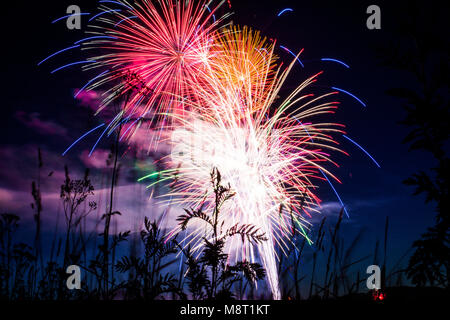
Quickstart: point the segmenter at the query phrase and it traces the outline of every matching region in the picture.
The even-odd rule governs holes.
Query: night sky
[[[434,224],[434,207],[424,203],[424,196],[412,196],[413,190],[401,182],[418,170],[430,168],[434,164],[430,155],[416,151],[411,152],[402,141],[410,129],[399,124],[405,115],[400,101],[387,95],[386,90],[412,81],[398,70],[384,67],[377,56],[378,48],[387,46],[395,40],[397,24],[405,13],[405,4],[389,1],[240,1],[232,1],[234,14],[231,19],[237,24],[246,25],[259,29],[267,37],[277,39],[277,43],[297,52],[304,47],[301,58],[306,68],[296,66],[288,81],[287,91],[314,73],[324,71],[317,84],[319,91],[333,86],[350,91],[367,104],[366,108],[347,95],[339,94],[341,104],[336,116],[336,122],[346,123],[348,136],[363,146],[380,164],[380,169],[361,151],[343,138],[339,141],[351,157],[337,157],[341,167],[333,172],[342,180],[342,186],[334,183],[351,216],[345,219],[344,227],[350,238],[362,227],[367,230],[360,246],[361,253],[372,253],[375,240],[382,238],[386,216],[390,218],[389,251],[394,260],[405,252],[426,228]],[[96,12],[95,1],[65,0],[51,3],[50,1],[8,2],[2,12],[2,108],[5,121],[1,127],[0,211],[15,213],[21,216],[26,226],[32,223],[30,184],[37,175],[36,148],[40,147],[43,151],[45,165],[44,176],[51,171],[55,173],[43,182],[43,191],[57,192],[63,178],[63,164],[68,163],[74,173],[81,172],[86,164],[92,167],[97,185],[102,183],[101,167],[82,156],[96,140],[96,136],[91,137],[72,150],[68,156],[62,158],[61,153],[77,138],[98,123],[91,116],[93,111],[73,98],[73,92],[93,76],[75,67],[51,75],[50,71],[66,63],[80,60],[76,53],[60,55],[38,68],[37,63],[52,53],[66,47],[83,36],[84,30],[70,32],[63,22],[52,24],[52,20],[64,15],[68,5],[78,4],[84,12]],[[340,212],[337,200],[326,182],[321,185],[320,196],[324,202],[324,215],[335,217]],[[368,30],[366,26],[366,8],[373,3],[379,5],[382,13],[382,30]],[[48,202],[44,202],[44,229],[48,231],[54,228],[52,215],[58,210],[52,204],[58,200],[49,196]],[[350,70],[336,63],[319,60],[324,57],[339,59],[350,65]],[[286,64],[293,58],[278,47],[277,53]],[[133,209],[130,199],[123,199],[123,210]],[[111,140],[100,142],[99,150],[108,150]],[[294,9],[277,18],[278,12],[287,7]],[[130,184],[131,177],[124,177],[123,185]],[[82,27],[86,26],[88,18],[84,17]],[[136,196],[145,200],[145,194]],[[122,197],[133,195],[125,192]]]

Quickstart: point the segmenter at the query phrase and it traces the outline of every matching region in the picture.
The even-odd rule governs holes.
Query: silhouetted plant
[[[358,267],[373,255],[366,255],[359,257],[355,257],[355,250],[360,242],[366,230],[362,228],[346,246],[345,241],[349,236],[342,236],[343,208],[333,226],[327,226],[325,217],[321,222],[314,238],[312,237],[313,233],[306,234],[303,238],[291,237],[291,245],[286,255],[280,252],[279,272],[283,299],[294,300],[302,300],[305,296],[309,299],[336,299],[343,296],[350,296],[359,293],[361,283],[365,282],[366,278],[361,276]],[[388,218],[386,218],[385,232],[384,237],[385,241],[384,260],[382,269],[383,279],[382,287],[387,286],[387,281],[395,275],[399,275],[405,271],[398,268],[405,255],[399,259],[390,272],[386,271],[388,232]],[[377,241],[373,264],[378,264],[378,250],[379,242]],[[309,289],[302,291],[300,284],[309,280]],[[318,271],[323,271],[322,275],[317,275]],[[315,241],[309,242],[306,236]],[[366,269],[364,268],[363,275]]]
[[[34,219],[36,227],[34,243],[34,254],[36,258],[36,263],[33,267],[34,269],[33,282],[37,282],[38,274],[38,270],[44,268],[42,252],[41,235],[41,216],[42,210],[41,187],[41,170],[43,166],[42,154],[40,148],[38,148],[38,176],[37,181],[32,181],[32,194],[34,202],[30,205],[36,212],[34,215]],[[38,262],[41,264],[38,266]]]
[[[410,259],[407,274],[411,279],[413,283],[419,286],[424,286],[428,284],[432,286],[437,285],[445,287],[449,287],[448,280],[448,273],[450,250],[450,235],[447,233],[444,239],[441,238],[435,228],[429,228],[427,233],[423,234],[421,239],[414,242],[413,247],[415,248],[415,252]]]
[[[100,245],[98,252],[95,259],[90,261],[88,268],[85,269],[94,275],[97,281],[97,287],[90,293],[93,298],[100,298],[108,300],[109,299],[113,299],[118,293],[121,288],[121,284],[116,284],[116,279],[113,277],[109,278],[108,273],[105,273],[105,269],[108,268],[109,270],[109,260],[105,262],[105,251],[108,257],[112,255],[110,254],[114,252],[121,242],[127,241],[131,231],[125,231],[113,235],[111,241],[108,240],[108,247],[105,247],[105,244]],[[101,233],[100,236],[104,236]]]
[[[69,175],[69,171],[67,166],[65,166],[65,180],[61,187],[60,197],[63,203],[63,208],[66,221],[66,234],[64,254],[64,267],[71,263],[77,264],[81,253],[77,247],[71,247],[71,239],[76,229],[81,227],[82,220],[88,216],[91,212],[97,208],[97,205],[95,201],[89,201],[87,209],[80,209],[82,204],[86,201],[88,197],[93,195],[94,188],[89,177],[89,170],[86,169],[83,179],[72,180]]]
[[[257,281],[265,278],[265,271],[261,265],[257,263],[250,263],[247,261],[240,261],[233,265],[227,263],[228,255],[223,251],[227,240],[236,235],[241,236],[242,240],[247,239],[252,243],[259,243],[267,240],[266,236],[256,226],[249,224],[237,224],[226,230],[223,230],[224,221],[220,214],[220,210],[224,203],[229,200],[235,195],[230,186],[223,186],[220,172],[215,167],[211,173],[211,182],[213,187],[214,197],[214,208],[212,213],[207,213],[203,211],[204,204],[197,209],[185,209],[185,213],[177,218],[183,231],[185,230],[192,219],[198,219],[204,222],[207,227],[212,231],[212,238],[203,237],[203,250],[197,259],[189,246],[185,249],[181,248],[187,260],[186,263],[188,268],[186,274],[188,281],[188,285],[193,299],[230,299],[234,298],[232,288],[235,283],[245,280],[251,285]]]
[[[147,218],[145,218],[144,227],[140,234],[140,238],[144,246],[144,254],[142,258],[134,256],[125,256],[114,265],[116,270],[122,273],[128,273],[128,279],[122,282],[120,286],[126,289],[126,299],[135,299],[152,300],[160,298],[165,298],[165,295],[172,294],[181,298],[185,298],[182,288],[178,287],[178,280],[174,274],[164,271],[178,260],[174,256],[177,252],[176,242],[175,239],[166,242],[167,235],[163,234],[156,221],[152,222]]]
[[[408,11],[405,19],[400,21],[399,33],[396,38],[396,43],[382,54],[383,63],[393,68],[401,70],[411,76],[415,87],[401,87],[390,89],[388,93],[402,100],[407,114],[401,123],[411,129],[404,142],[410,145],[410,150],[420,150],[429,152],[437,163],[436,167],[426,170],[421,170],[404,181],[407,185],[415,187],[415,194],[424,194],[427,202],[434,202],[436,206],[436,225],[428,230],[412,247],[416,249],[410,260],[408,271],[409,278],[416,284],[422,286],[428,283],[432,285],[438,284],[450,288],[449,276],[450,256],[450,248],[448,243],[450,235],[450,160],[447,153],[450,134],[450,112],[448,96],[449,72],[448,42],[445,37],[440,38],[437,30],[441,28],[438,24],[440,20],[435,15],[439,12],[432,6],[424,6],[419,2],[413,2],[405,7]],[[421,25],[415,22],[422,21]]]
[[[32,299],[32,280],[34,275],[33,266],[35,259],[32,248],[25,243],[14,243],[14,236],[19,226],[19,217],[13,214],[2,213],[0,217],[0,256],[1,260],[0,267],[0,298],[10,300]]]
[[[111,249],[116,248],[109,245],[110,230],[111,220],[114,215],[121,215],[121,212],[113,210],[114,193],[118,180],[119,169],[120,167],[118,163],[119,143],[121,124],[115,134],[115,141],[112,146],[110,154],[107,161],[108,165],[112,165],[111,183],[110,190],[109,205],[106,213],[101,217],[105,220],[103,233],[99,236],[103,236],[103,243],[99,247],[100,251],[98,257],[103,260],[96,265],[101,267],[101,277],[102,279],[101,286],[104,298],[109,298],[110,294],[109,291],[110,275],[109,268],[114,264],[110,262],[110,257]]]
[[[39,283],[39,288],[38,297],[43,300],[49,301],[50,300],[55,300],[59,298],[58,293],[61,293],[63,285],[67,275],[61,267],[55,261],[48,261],[43,273],[43,275]]]

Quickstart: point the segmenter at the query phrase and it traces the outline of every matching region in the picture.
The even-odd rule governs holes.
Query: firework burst
[[[178,114],[183,112],[183,100],[178,97],[185,99],[192,93],[185,83],[198,82],[210,57],[210,48],[214,40],[214,31],[225,16],[216,20],[214,14],[219,6],[211,10],[207,6],[205,1],[175,1],[171,0],[155,2],[145,1],[132,4],[119,0],[120,9],[114,9],[101,5],[102,14],[95,17],[90,36],[83,42],[83,49],[94,50],[99,53],[90,55],[91,63],[85,69],[107,69],[89,85],[86,90],[98,89],[106,87],[99,111],[119,97],[126,97],[126,102],[122,109],[124,117],[142,117],[148,114],[174,113]],[[173,97],[177,97],[176,103]]]
[[[274,80],[277,57],[273,53],[275,44],[270,42],[257,31],[255,31],[245,26],[242,28],[236,26],[222,29],[215,38],[215,44],[212,50],[212,55],[210,63],[211,71],[208,75],[212,75],[207,82],[213,84],[213,92],[219,88],[225,90],[222,96],[228,91],[233,92],[234,96],[242,101],[238,104],[248,107],[254,111],[263,104],[270,87]],[[240,114],[246,114],[241,110],[235,110]]]
[[[122,135],[130,138],[148,118],[152,129],[158,129],[157,143],[170,145],[170,154],[159,161],[167,166],[166,170],[157,173],[158,180],[148,186],[170,181],[171,191],[164,195],[168,205],[175,204],[183,208],[200,208],[211,213],[214,206],[214,193],[208,190],[213,169],[220,173],[223,183],[229,185],[236,195],[221,208],[224,223],[222,231],[231,229],[238,224],[255,226],[267,236],[268,240],[257,243],[233,238],[225,246],[230,259],[262,263],[266,270],[269,286],[275,299],[280,299],[277,264],[277,246],[283,253],[298,234],[308,239],[309,217],[319,210],[321,201],[317,195],[318,181],[332,179],[339,181],[327,168],[328,164],[335,164],[331,158],[331,152],[343,152],[332,136],[344,133],[342,125],[321,121],[323,115],[333,113],[339,103],[331,99],[336,91],[317,96],[307,92],[320,74],[313,75],[298,86],[284,101],[279,101],[280,92],[294,64],[300,62],[298,54],[287,68],[277,67],[277,58],[274,53],[275,44],[249,28],[219,26],[226,16],[216,19],[214,14],[219,6],[211,10],[203,0],[196,5],[191,1],[160,0],[154,4],[150,1],[130,3],[120,0],[106,3],[115,3],[121,9],[112,9],[103,4],[100,13],[94,16],[91,34],[78,42],[86,50],[93,50],[84,69],[101,69],[101,73],[90,81],[82,90],[103,90],[103,99],[99,106],[98,112],[120,97],[125,98],[125,103],[97,141],[109,130],[109,134],[124,122],[134,118]],[[202,237],[211,240],[212,234],[206,233],[202,226],[193,224],[182,243],[202,252]],[[182,230],[180,225],[171,232],[171,237]],[[139,181],[156,176],[152,173]]]
[[[333,113],[337,102],[327,100],[334,92],[315,97],[310,94],[302,94],[305,89],[316,80],[318,74],[311,77],[299,86],[285,101],[278,104],[277,96],[295,61],[282,74],[276,73],[271,81],[267,81],[263,100],[259,95],[252,101],[241,99],[241,86],[234,89],[225,81],[223,86],[212,92],[209,87],[198,86],[195,90],[206,105],[197,106],[192,101],[191,112],[182,120],[183,126],[174,127],[170,139],[172,154],[167,160],[169,167],[178,169],[163,172],[161,181],[176,177],[177,182],[172,192],[164,195],[173,198],[172,202],[184,207],[196,208],[202,206],[206,212],[210,212],[214,205],[213,193],[206,190],[210,180],[210,172],[215,168],[221,173],[222,179],[237,194],[220,210],[225,217],[224,230],[231,228],[238,223],[254,225],[268,236],[268,241],[256,244],[238,239],[229,242],[226,249],[232,259],[239,259],[252,262],[261,261],[267,272],[269,285],[275,299],[280,298],[275,246],[279,246],[283,250],[287,247],[291,235],[300,234],[306,238],[307,218],[320,207],[320,199],[316,196],[317,180],[323,180],[322,172],[337,180],[325,167],[326,163],[334,163],[330,158],[329,151],[341,151],[332,137],[334,133],[342,133],[342,125],[317,122],[312,123],[311,119],[321,114]],[[184,244],[194,244],[194,249],[202,250],[201,237],[212,237],[199,225],[194,225],[189,236],[184,240]],[[214,82],[216,87],[222,83],[220,79]],[[176,228],[172,234],[178,233],[182,228]],[[241,116],[235,116],[239,110]]]

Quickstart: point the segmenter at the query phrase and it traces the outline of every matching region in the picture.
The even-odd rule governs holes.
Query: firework
[[[191,113],[186,115],[182,126],[174,127],[171,136],[172,153],[168,161],[169,166],[176,169],[177,183],[172,192],[165,195],[170,197],[174,203],[184,207],[196,208],[202,206],[205,212],[212,212],[214,201],[213,193],[205,190],[210,181],[210,172],[215,167],[221,174],[223,183],[230,186],[236,195],[220,209],[225,216],[223,229],[227,230],[238,223],[255,225],[268,236],[268,241],[257,244],[234,239],[228,243],[226,249],[231,259],[238,259],[252,262],[261,261],[266,270],[269,284],[275,299],[280,298],[275,246],[279,246],[282,251],[287,247],[291,235],[299,233],[307,238],[306,230],[309,224],[307,218],[313,212],[317,212],[320,201],[316,194],[316,181],[325,179],[320,176],[322,172],[337,180],[335,176],[324,167],[325,163],[334,163],[330,158],[329,151],[340,151],[331,134],[342,133],[342,125],[327,123],[312,123],[311,119],[321,114],[334,112],[337,102],[324,100],[337,92],[333,92],[316,97],[302,93],[311,83],[315,82],[318,74],[311,77],[303,83],[282,103],[276,101],[279,92],[295,61],[282,74],[276,73],[269,85],[263,99],[258,96],[252,101],[241,99],[241,86],[231,87],[227,81],[213,92],[209,88],[199,85],[196,90],[202,101],[209,104],[196,107],[192,102]],[[203,236],[211,238],[212,234],[204,234],[204,227],[194,225],[184,244],[194,244],[194,249],[202,250],[201,240]],[[161,174],[163,181],[174,177],[175,171],[167,171]],[[215,86],[220,86],[221,81],[214,81]],[[182,228],[177,228],[172,234],[178,233]],[[236,110],[242,113],[236,117]]]
[[[177,1],[171,0],[154,2],[146,1],[132,4],[119,0],[120,9],[111,9],[105,5],[101,5],[101,13],[91,19],[93,24],[90,37],[80,41],[84,49],[95,50],[98,54],[90,54],[91,63],[84,69],[100,69],[104,72],[88,85],[85,90],[92,90],[106,87],[98,112],[120,97],[125,98],[125,104],[122,108],[123,113],[122,117],[135,118],[164,113],[178,114],[183,112],[183,102],[191,93],[186,84],[197,80],[204,71],[210,56],[210,48],[214,40],[214,31],[225,16],[216,20],[214,14],[218,7],[211,10],[206,5],[205,1]]]
[[[365,103],[350,92],[333,86],[331,92],[317,96],[306,92],[321,73],[304,80],[284,101],[278,101],[281,89],[295,63],[305,66],[297,54],[283,46],[279,47],[294,57],[292,63],[284,70],[278,65],[274,51],[276,42],[247,27],[221,25],[227,15],[216,20],[217,10],[225,1],[210,9],[211,2],[166,0],[129,2],[124,0],[112,1],[101,1],[100,12],[90,18],[91,28],[88,36],[42,60],[39,65],[58,54],[79,48],[88,51],[88,58],[56,68],[52,73],[76,65],[84,65],[83,70],[98,69],[99,73],[76,92],[75,97],[84,91],[95,90],[102,94],[98,112],[120,98],[125,100],[112,119],[88,131],[67,148],[63,155],[86,136],[101,129],[101,133],[91,151],[90,156],[103,136],[108,136],[118,128],[121,140],[125,137],[137,144],[153,143],[161,149],[163,144],[170,145],[169,155],[157,161],[167,166],[164,171],[154,172],[138,181],[150,178],[154,181],[149,187],[165,182],[170,182],[170,192],[164,195],[167,205],[175,204],[182,208],[201,208],[206,214],[214,211],[214,192],[208,189],[211,179],[211,171],[220,172],[223,184],[229,185],[236,195],[221,208],[224,224],[220,230],[229,230],[239,224],[255,226],[267,236],[268,241],[253,243],[249,240],[232,238],[226,245],[228,257],[237,261],[261,262],[266,269],[269,286],[275,299],[280,299],[277,264],[277,246],[285,254],[288,246],[295,245],[295,237],[300,234],[311,243],[307,234],[310,224],[308,220],[312,213],[319,212],[321,201],[317,194],[318,180],[327,180],[346,212],[345,207],[330,180],[340,181],[325,167],[334,163],[330,152],[343,152],[332,136],[339,134],[362,150],[380,167],[373,157],[353,140],[344,134],[342,125],[322,121],[320,116],[334,112],[338,103],[330,98],[339,92],[351,96],[365,107]],[[202,249],[202,239],[212,240],[212,233],[205,233],[203,226],[193,224],[181,243],[192,246],[199,255]],[[131,139],[145,121],[150,125],[144,131],[153,137],[142,139]],[[331,58],[322,58],[321,61],[331,61],[350,68],[345,62]],[[173,236],[182,231],[180,225],[169,234]],[[278,17],[293,9],[287,8],[279,12]]]
[[[156,5],[148,1],[133,4],[123,1],[116,2],[122,9],[111,9],[103,5],[101,13],[90,19],[96,20],[95,33],[81,42],[84,49],[97,50],[100,54],[91,56],[85,69],[101,68],[102,73],[90,81],[82,90],[92,90],[107,87],[99,111],[119,97],[126,97],[125,103],[120,111],[104,130],[102,136],[133,116],[135,120],[128,126],[123,135],[135,133],[140,120],[150,113],[151,121],[163,119],[157,123],[159,143],[166,138],[171,148],[170,156],[163,159],[168,169],[159,173],[160,179],[151,185],[177,178],[171,191],[165,195],[174,204],[187,208],[201,207],[209,213],[214,205],[213,192],[207,190],[212,169],[217,169],[221,174],[223,183],[230,186],[236,195],[220,210],[225,217],[223,230],[228,230],[239,223],[243,225],[254,225],[266,235],[268,240],[257,244],[233,238],[225,247],[231,259],[253,262],[261,261],[267,272],[268,282],[275,299],[280,298],[278,279],[276,246],[284,251],[297,233],[307,238],[308,218],[314,212],[318,212],[321,201],[317,195],[317,180],[338,179],[324,167],[326,163],[333,163],[329,151],[341,151],[331,135],[342,132],[342,125],[319,122],[312,117],[333,112],[338,102],[327,100],[337,91],[317,96],[303,93],[316,80],[319,73],[307,79],[282,102],[278,102],[280,91],[295,62],[300,61],[298,54],[287,69],[276,68],[275,44],[249,28],[235,26],[218,29],[221,19],[216,19],[214,13],[204,2],[161,0]],[[194,225],[182,243],[191,244],[199,253],[202,249],[202,237],[211,240],[212,234],[204,234],[203,227]],[[182,228],[175,228],[171,234],[176,235]]]
[[[237,26],[232,27],[221,30],[215,38],[216,42],[212,49],[212,53],[210,64],[212,71],[208,74],[213,76],[208,78],[208,83],[213,83],[213,95],[216,95],[215,90],[221,89],[226,91],[220,94],[222,97],[227,91],[231,91],[235,97],[241,100],[238,105],[248,107],[253,111],[263,104],[274,78],[277,58],[273,53],[274,47],[274,43],[269,43],[267,39],[261,36],[259,32],[246,27],[241,28]],[[237,109],[237,114],[245,114],[245,111]],[[228,107],[233,106],[228,103]]]

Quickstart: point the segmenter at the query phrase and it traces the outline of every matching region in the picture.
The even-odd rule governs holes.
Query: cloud
[[[107,166],[106,162],[109,156],[110,152],[109,150],[99,149],[98,149],[93,152],[91,156],[89,156],[90,152],[89,150],[85,150],[81,153],[80,158],[80,159],[86,167],[91,168],[101,169],[106,167]]]
[[[8,189],[0,188],[0,207],[3,208],[7,207],[12,210],[15,210],[21,207],[21,205],[22,201],[17,201],[19,192],[16,192]],[[21,197],[23,194],[21,191],[20,193]]]
[[[102,101],[102,92],[98,91],[82,91],[75,97],[80,103],[81,106],[89,109],[96,113],[98,112],[102,119],[107,122],[111,120],[115,117],[116,113],[114,112],[114,108],[105,107],[99,112],[99,107]],[[75,93],[79,92],[75,89]]]
[[[98,102],[100,94],[95,91],[81,91],[76,97],[81,103],[82,106],[89,107],[95,110],[96,107],[98,107]],[[78,93],[78,90],[74,91]]]
[[[330,202],[326,202],[322,204],[321,203],[320,210],[323,214],[332,215],[336,215],[338,216],[342,208],[342,206],[339,202],[331,201]]]
[[[89,197],[87,201],[96,201],[99,209],[89,215],[87,229],[91,231],[95,229],[101,216],[106,212],[110,193],[110,180],[109,171],[101,170],[106,165],[106,161],[109,151],[100,149],[96,150],[90,159],[87,150],[80,155],[76,154],[64,158],[58,153],[49,151],[41,148],[43,164],[40,175],[41,192],[43,209],[42,214],[42,225],[43,231],[52,231],[57,221],[62,228],[64,223],[60,194],[60,188],[65,178],[64,164],[68,165],[71,179],[81,179],[84,174],[84,167],[79,160],[86,166],[93,168],[90,175],[91,180],[95,188],[93,196]],[[16,214],[21,217],[21,224],[26,228],[32,228],[34,211],[29,205],[34,201],[31,192],[31,183],[36,180],[38,175],[37,154],[38,146],[31,145],[15,146],[10,145],[0,146],[0,156],[4,165],[0,166],[0,213],[6,212]],[[119,231],[134,230],[141,227],[145,216],[155,219],[164,208],[148,198],[150,191],[143,185],[135,182],[131,183],[127,181],[128,173],[124,172],[120,176],[120,181],[115,189],[114,210],[122,211],[122,216],[114,216]]]
[[[32,180],[35,179],[38,171],[38,145],[28,144],[27,145],[19,146],[8,145],[0,146],[0,157],[2,160],[2,166],[0,166],[0,187],[17,190],[28,191]],[[50,171],[59,169],[62,170],[63,166],[61,163],[61,156],[53,152],[50,152],[43,148],[41,148],[41,154],[43,161],[43,166],[41,169],[41,175],[46,176]],[[53,180],[57,175],[55,172],[51,175]]]
[[[67,137],[67,129],[56,123],[52,121],[41,120],[39,113],[31,113],[29,114],[23,111],[17,111],[15,114],[15,118],[25,125],[27,127],[34,130],[40,134],[49,135],[56,135],[64,137]]]

